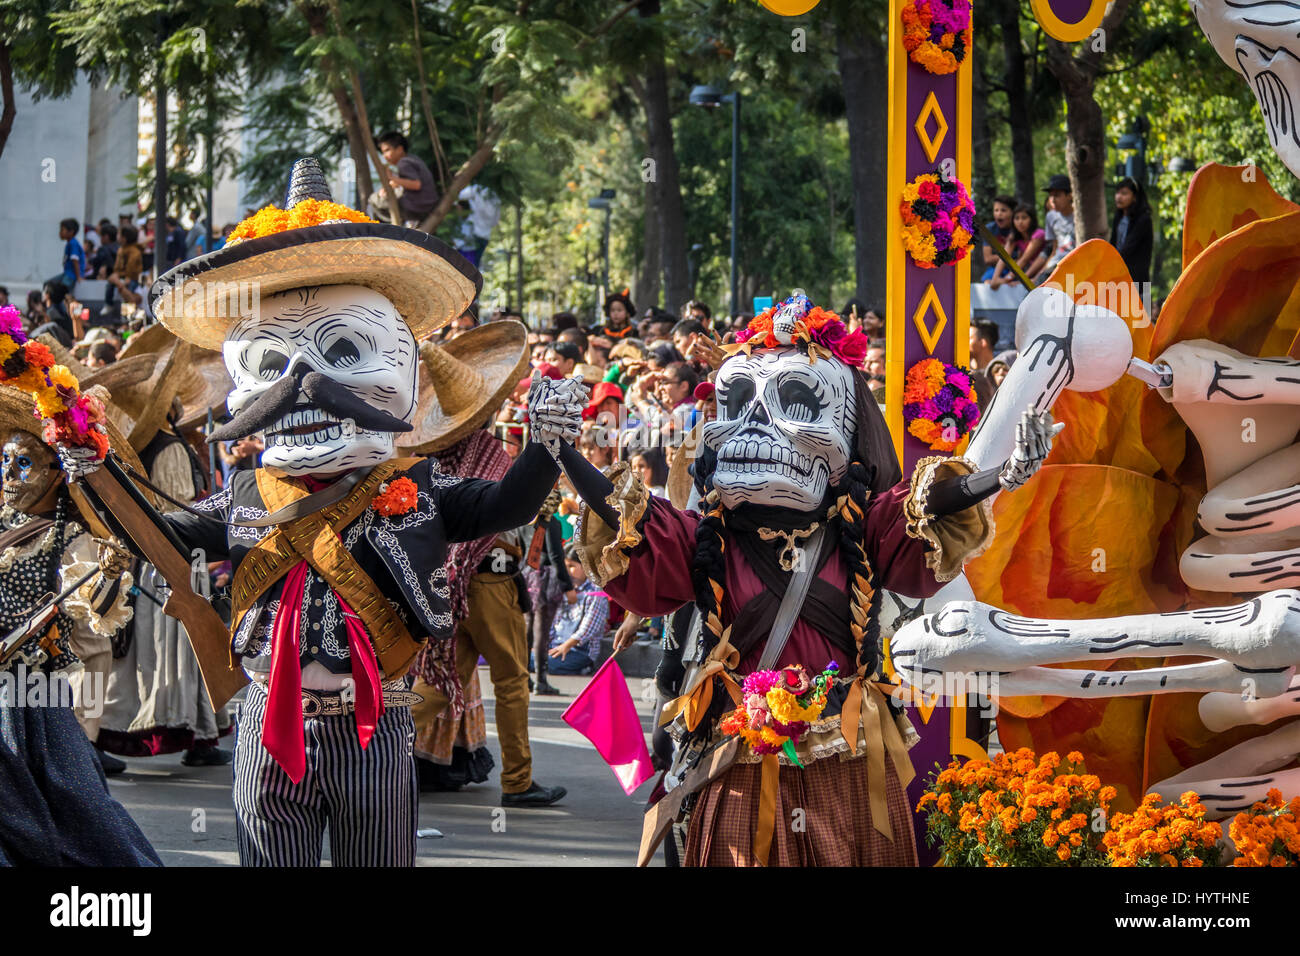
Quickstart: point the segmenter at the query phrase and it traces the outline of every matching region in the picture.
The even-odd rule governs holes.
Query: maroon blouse
[[[605,591],[626,609],[645,617],[667,615],[695,599],[690,566],[696,547],[695,533],[702,516],[696,512],[678,511],[666,499],[654,498],[642,522],[643,543],[632,551],[628,571],[605,585]],[[931,597],[941,586],[926,564],[927,542],[907,534],[903,504],[911,490],[906,480],[867,500],[864,542],[873,574],[872,584],[916,598]],[[845,661],[828,638],[799,617],[776,667],[799,664],[816,674],[831,660],[837,658],[843,674],[851,673],[854,661]],[[724,627],[735,619],[740,609],[764,587],[739,548],[728,543],[725,550],[726,569],[722,615]],[[844,591],[848,568],[838,550],[826,562],[818,576]],[[766,639],[765,635],[739,664],[738,672],[746,675],[758,666]]]

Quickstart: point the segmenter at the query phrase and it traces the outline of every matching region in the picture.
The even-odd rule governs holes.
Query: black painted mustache
[[[309,372],[300,376],[287,376],[262,394],[229,422],[215,429],[207,438],[207,442],[237,440],[268,429],[300,405],[299,396],[305,396],[311,405],[341,420],[350,418],[358,427],[374,431],[410,432],[413,426],[382,410],[368,404],[339,383],[318,372]]]

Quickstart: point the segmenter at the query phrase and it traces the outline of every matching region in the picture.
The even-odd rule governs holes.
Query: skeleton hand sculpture
[[[1012,491],[1021,486],[1038,471],[1051,449],[1053,439],[1065,427],[1064,423],[1054,424],[1050,411],[1036,412],[1031,408],[1026,410],[1016,429],[1016,444],[1011,456],[1003,467],[999,475],[999,483],[1004,490]]]
[[[528,415],[532,439],[541,443],[558,463],[561,444],[569,444],[576,440],[581,430],[582,411],[585,406],[588,390],[578,379],[553,380],[534,371],[528,398]]]

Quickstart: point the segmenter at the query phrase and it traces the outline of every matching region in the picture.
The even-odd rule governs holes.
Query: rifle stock
[[[231,660],[228,629],[208,599],[194,591],[191,582],[191,560],[180,541],[133,485],[110,456],[103,466],[82,478],[116,524],[122,529],[144,559],[158,568],[172,591],[165,605],[166,612],[183,624],[198,661],[207,691],[214,709],[220,709],[248,680],[243,670]]]

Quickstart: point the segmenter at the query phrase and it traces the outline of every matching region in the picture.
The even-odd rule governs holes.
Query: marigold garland
[[[30,393],[34,403],[34,417],[43,419],[42,436],[44,441],[94,449],[97,458],[103,460],[110,448],[105,428],[106,416],[102,403],[96,397],[80,393],[78,380],[66,366],[56,365],[52,351],[42,343],[28,340],[22,328],[21,316],[16,307],[8,305],[0,307],[0,381]]]
[[[952,452],[979,422],[980,414],[970,374],[966,369],[932,358],[921,360],[908,370],[905,381],[903,419],[909,433],[928,444],[933,451]]]
[[[935,268],[962,260],[971,250],[976,229],[974,205],[964,184],[959,180],[947,178],[937,166],[933,171],[920,175],[904,187],[899,209],[902,220],[901,239],[913,261],[920,268]]]
[[[1280,791],[1275,788],[1268,790],[1265,801],[1254,804],[1250,811],[1237,814],[1229,827],[1229,836],[1234,844],[1238,854],[1231,864],[1235,867],[1291,867],[1300,865],[1300,795],[1286,802]]]
[[[971,7],[969,0],[914,0],[904,6],[901,14],[904,27],[903,44],[911,60],[935,75],[946,75],[955,72],[964,60],[972,42]]]
[[[226,241],[226,245],[231,245],[243,240],[263,237],[295,229],[318,225],[333,220],[344,220],[360,223],[372,223],[376,221],[363,213],[341,204],[322,200],[306,199],[298,202],[290,210],[284,210],[272,205],[268,205],[239,223]]]
[[[418,503],[418,488],[411,479],[404,477],[380,484],[379,494],[372,500],[372,506],[377,513],[385,517],[392,517],[402,515],[414,509]]]
[[[794,749],[826,706],[828,690],[838,673],[839,665],[833,660],[822,673],[812,678],[802,666],[793,666],[778,670],[764,670],[752,672],[745,678],[742,688],[742,704],[722,718],[720,728],[724,734],[741,737],[757,755],[784,751],[794,763],[802,766]]]

